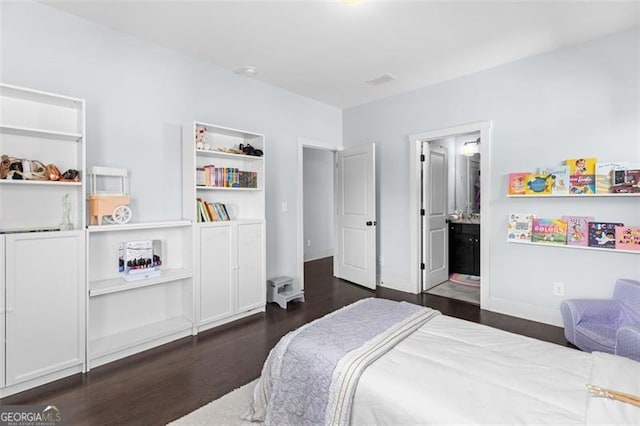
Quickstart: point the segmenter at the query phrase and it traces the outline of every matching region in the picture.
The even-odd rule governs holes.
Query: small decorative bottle
[[[62,198],[62,208],[63,206],[62,221],[59,228],[62,230],[72,230],[75,228],[73,224],[70,219],[70,206],[69,195],[67,192]]]

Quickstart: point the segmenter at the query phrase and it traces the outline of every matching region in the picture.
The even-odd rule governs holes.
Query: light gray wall
[[[304,197],[304,261],[327,257],[333,255],[333,156],[333,152],[329,151],[309,148],[303,148],[303,161],[304,183],[303,187]],[[311,243],[309,247],[308,240]]]
[[[553,281],[566,283],[566,298],[610,296],[616,277],[640,278],[640,255],[508,244],[505,235],[508,212],[532,212],[542,217],[558,217],[562,215],[593,215],[599,220],[617,221],[640,226],[640,198],[542,198],[516,199],[506,197],[507,176],[510,171],[533,170],[540,165],[559,164],[565,159],[580,156],[594,156],[604,160],[640,161],[640,30],[636,28],[585,43],[558,50],[390,98],[344,110],[344,147],[376,141],[380,160],[378,203],[379,255],[386,259],[381,274],[386,285],[411,292],[409,261],[409,148],[408,135],[485,120],[493,120],[490,166],[490,178],[491,198],[483,197],[482,202],[489,203],[492,212],[490,250],[490,282],[482,282],[490,287],[490,298],[496,309],[545,321],[559,319],[558,307],[562,298],[552,294]]]
[[[296,276],[296,220],[294,207],[283,213],[279,207],[284,200],[291,206],[296,206],[296,149],[298,136],[342,145],[342,114],[340,110],[256,81],[237,76],[231,72],[202,61],[84,20],[38,3],[28,2],[2,2],[1,80],[7,83],[87,99],[87,164],[128,168],[135,221],[171,220],[181,218],[181,126],[196,120],[265,134],[267,150],[266,165],[267,276],[283,275]]]

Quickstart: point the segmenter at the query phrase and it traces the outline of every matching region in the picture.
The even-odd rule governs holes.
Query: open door
[[[336,158],[336,226],[337,254],[334,264],[334,273],[338,277],[372,289],[376,289],[376,223],[375,172],[375,143],[338,151]]]
[[[448,207],[448,162],[447,149],[435,143],[423,142],[422,147],[423,158],[422,165],[422,206],[424,210],[421,236],[422,240],[422,273],[423,291],[442,283],[448,279],[448,231],[446,222]]]

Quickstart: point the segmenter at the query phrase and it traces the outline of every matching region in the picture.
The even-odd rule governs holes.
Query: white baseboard
[[[334,250],[332,249],[326,249],[328,250],[323,250],[315,252],[309,252],[311,253],[305,252],[304,255],[304,261],[306,262],[333,256],[334,254]]]
[[[563,327],[563,323],[560,309],[551,309],[500,298],[491,297],[483,304],[482,309],[498,313],[555,326]]]

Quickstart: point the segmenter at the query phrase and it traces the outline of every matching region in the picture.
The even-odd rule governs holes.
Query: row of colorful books
[[[553,218],[536,218],[534,214],[526,213],[510,213],[508,227],[508,240],[513,241],[579,246],[626,250],[640,251],[640,227],[634,227],[626,226],[622,223],[604,222],[595,221],[594,217],[578,216],[564,216],[559,219]]]
[[[213,165],[208,165],[196,168],[196,186],[240,188],[257,188],[257,172],[253,171],[244,171],[237,168],[216,167]]]
[[[629,193],[640,192],[640,164],[622,161],[612,162],[597,162],[596,158],[567,159],[563,165],[538,168],[536,172],[517,172],[509,174],[509,180],[508,195],[588,194],[621,193]]]
[[[230,216],[228,212],[227,208],[224,203],[214,202],[210,203],[198,197],[196,206],[197,212],[197,222],[230,221]]]

